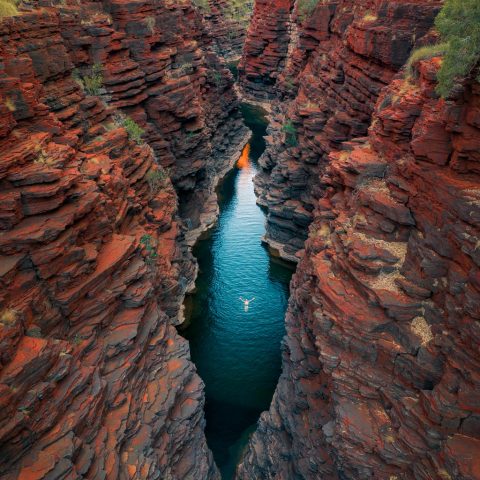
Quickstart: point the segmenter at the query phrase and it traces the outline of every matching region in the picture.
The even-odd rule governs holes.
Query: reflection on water
[[[251,146],[250,148],[250,143],[247,143],[243,149],[240,157],[238,161],[237,162],[236,167],[239,169],[247,168],[250,167],[250,161],[249,157],[250,153]]]
[[[196,294],[191,298],[189,327],[181,333],[190,341],[192,357],[206,386],[206,399],[207,441],[225,480],[231,478],[240,452],[262,411],[268,409],[280,372],[280,342],[284,332],[284,317],[288,296],[288,285],[292,271],[277,263],[271,262],[267,249],[260,243],[264,231],[264,214],[255,202],[252,179],[256,171],[256,161],[263,151],[266,122],[260,118],[256,109],[244,106],[244,117],[254,133],[250,143],[246,145],[234,171],[230,173],[222,184],[219,193],[221,213],[218,224],[208,239],[199,241],[193,252],[199,262],[200,272],[196,285]],[[254,299],[246,313],[240,297]]]

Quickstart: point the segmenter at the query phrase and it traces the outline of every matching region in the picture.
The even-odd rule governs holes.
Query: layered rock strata
[[[212,40],[205,30],[201,17],[189,2],[180,5],[152,2],[127,2],[116,0],[105,0],[103,10],[96,13],[91,4],[80,8],[61,8],[62,36],[67,47],[72,53],[80,74],[95,64],[102,67],[105,95],[111,106],[118,108],[135,120],[145,131],[144,138],[153,149],[160,164],[168,170],[180,197],[181,212],[191,229],[202,227],[199,206],[206,204],[211,205],[212,185],[230,162],[231,156],[240,153],[247,132],[240,115],[232,77],[225,65],[212,51]]]
[[[275,97],[277,78],[284,68],[289,50],[291,24],[291,15],[294,4],[294,0],[277,0],[273,2],[268,0],[256,0],[252,17],[245,42],[242,58],[238,66],[239,74],[239,84],[244,95],[255,100],[267,100]]]
[[[253,1],[249,0],[210,0],[199,7],[207,27],[209,33],[213,40],[213,47],[218,56],[225,59],[228,62],[237,62],[241,57],[248,27],[253,8]]]
[[[185,199],[181,208],[198,216],[189,221],[193,229],[201,224],[201,202],[193,210],[187,197],[211,198],[211,187],[230,162],[244,129],[239,118],[230,74],[213,52],[199,16],[190,5],[116,0],[29,9],[0,23],[0,329],[0,476],[6,479],[93,478],[206,479],[219,477],[204,438],[203,386],[189,358],[188,344],[175,331],[182,299],[197,270],[185,242],[185,229],[179,219],[178,198],[164,167],[169,168],[177,190]]]
[[[299,14],[297,5],[294,12],[298,33],[291,43],[285,67],[278,75],[276,84],[281,100],[274,103],[274,113],[267,140],[267,149],[261,160],[262,172],[256,179],[256,188],[260,204],[268,207],[266,241],[286,259],[297,261],[296,254],[303,246],[316,200],[323,195],[324,188],[319,180],[327,163],[328,154],[338,149],[342,142],[366,135],[374,105],[379,94],[406,61],[413,46],[423,42],[439,9],[440,2],[355,2],[345,0],[341,2],[319,2],[310,15]],[[244,63],[251,63],[249,56],[244,56]],[[251,86],[243,84],[247,91],[251,91]]]
[[[454,97],[445,102],[435,94],[435,78],[441,59],[420,62],[413,78],[395,80],[380,94],[368,137],[342,144],[340,151],[331,152],[321,180],[327,194],[316,203],[309,238],[292,284],[292,295],[286,320],[287,331],[283,351],[283,372],[269,412],[264,413],[237,473],[239,479],[263,478],[344,479],[480,479],[479,357],[480,243],[480,84],[471,81],[455,89]]]

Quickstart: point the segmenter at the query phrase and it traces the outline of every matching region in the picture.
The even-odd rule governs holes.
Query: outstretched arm
[[[238,298],[243,302],[246,301],[241,297]]]
[[[250,301],[249,299],[249,302],[253,301],[255,298],[254,296]]]

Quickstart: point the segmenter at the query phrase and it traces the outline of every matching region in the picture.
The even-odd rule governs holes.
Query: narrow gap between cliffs
[[[194,246],[193,252],[199,263],[199,272],[195,290],[185,301],[185,322],[179,330],[189,340],[192,358],[205,385],[206,399],[205,409],[207,442],[224,480],[233,478],[236,465],[262,411],[268,410],[280,374],[281,362],[281,340],[284,334],[284,319],[289,293],[289,284],[293,269],[271,255],[261,239],[265,232],[265,214],[256,203],[253,180],[258,168],[257,162],[265,149],[265,135],[268,122],[264,111],[256,106],[242,104],[241,109],[245,123],[252,131],[252,136],[233,170],[227,174],[217,190],[220,208],[220,214],[216,226]],[[254,299],[246,312],[239,297]]]

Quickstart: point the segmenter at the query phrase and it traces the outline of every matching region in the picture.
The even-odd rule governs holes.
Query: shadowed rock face
[[[276,79],[283,70],[287,56],[290,38],[291,22],[291,11],[294,4],[293,0],[256,0],[254,10],[245,43],[242,58],[239,65],[239,83],[244,94],[257,100],[264,100],[275,96],[276,88]]]
[[[253,8],[253,0],[210,0],[203,6],[198,6],[201,12],[208,32],[212,39],[213,47],[218,56],[228,61],[238,61],[241,57],[246,34]]]
[[[292,285],[283,351],[283,371],[269,411],[263,414],[236,475],[240,479],[260,478],[347,479],[476,479],[480,477],[478,458],[480,453],[478,351],[480,290],[479,273],[480,203],[479,199],[480,84],[467,81],[448,102],[437,98],[434,89],[440,58],[419,62],[412,78],[391,77],[401,58],[387,66],[389,43],[382,43],[384,51],[376,50],[372,28],[358,20],[346,32],[347,47],[335,48],[335,39],[327,52],[321,45],[301,61],[307,65],[298,77],[298,96],[288,108],[298,126],[299,146],[285,150],[271,146],[264,165],[271,167],[257,187],[271,206],[273,196],[281,212],[281,196],[294,197],[293,181],[298,178],[298,191],[308,192],[296,203],[298,210],[308,201],[310,230]],[[377,23],[385,12],[398,19],[395,8],[429,9],[433,19],[434,3],[391,4],[387,10],[379,9]],[[369,111],[378,96],[369,132]],[[331,29],[342,19],[334,14]],[[379,34],[392,34],[391,29],[378,29]],[[319,190],[312,195],[305,185]],[[309,100],[314,106],[299,107]]]
[[[178,192],[195,192],[196,199],[211,198],[211,186],[228,164],[244,133],[229,72],[218,62],[197,13],[189,6],[151,2],[106,1],[32,9],[16,17],[4,19],[0,27],[0,345],[0,476],[7,479],[62,478],[120,479],[219,478],[204,437],[203,386],[189,358],[188,344],[175,331],[183,295],[196,276],[196,267],[184,240],[184,230],[178,218],[176,193],[168,177],[151,181],[158,164],[169,167]],[[103,80],[95,92],[82,90],[77,79],[90,75],[93,64],[99,64]],[[144,143],[131,140],[118,113],[130,116],[145,130]],[[197,203],[197,228],[202,220],[201,203]]]

